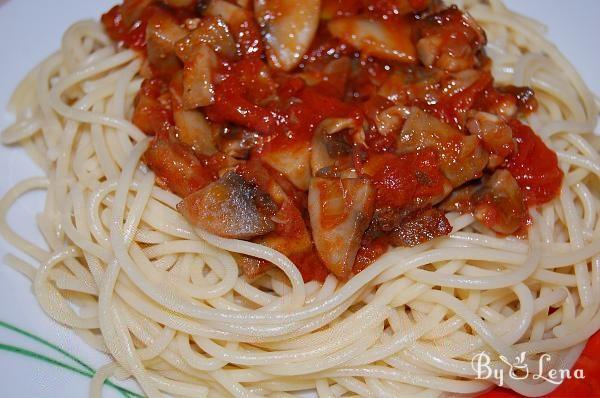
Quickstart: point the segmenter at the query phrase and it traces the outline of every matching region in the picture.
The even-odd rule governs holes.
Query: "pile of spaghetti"
[[[61,50],[36,67],[19,85],[10,102],[17,121],[2,133],[3,144],[20,144],[47,175],[18,183],[0,202],[2,236],[36,263],[9,255],[5,261],[32,280],[34,293],[45,313],[115,360],[98,371],[91,384],[90,395],[97,398],[107,377],[134,378],[147,396],[288,397],[295,391],[316,390],[319,397],[383,397],[479,394],[494,388],[501,380],[479,377],[471,362],[476,354],[485,353],[497,375],[515,361],[535,375],[571,368],[600,326],[600,141],[593,136],[598,114],[597,103],[570,63],[544,37],[541,25],[506,9],[499,0],[463,0],[449,7],[436,0],[362,1],[254,1],[127,0],[104,15],[101,22],[77,22],[64,35]],[[39,247],[16,234],[5,219],[10,206],[29,190],[46,189],[46,205],[36,220],[48,247]],[[502,379],[508,388],[528,397],[552,393],[557,385],[538,376]],[[538,361],[547,352],[550,362]]]

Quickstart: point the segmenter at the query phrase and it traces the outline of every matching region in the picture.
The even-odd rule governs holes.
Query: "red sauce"
[[[282,126],[286,125],[286,115],[264,106],[255,104],[274,94],[275,89],[274,84],[270,79],[261,77],[261,72],[266,70],[266,65],[258,59],[245,59],[228,67],[228,71],[223,74],[223,81],[215,87],[215,103],[205,109],[207,116],[214,122],[222,123],[226,122],[236,124],[267,135],[271,130],[282,131]]]
[[[329,274],[329,271],[323,263],[314,249],[300,254],[293,254],[289,256],[290,260],[294,263],[300,272],[305,282],[314,281],[312,280],[323,282]]]
[[[563,174],[558,165],[557,155],[544,144],[540,137],[536,135],[530,127],[523,124],[515,120],[510,124],[513,131],[513,135],[517,145],[517,150],[508,161],[507,168],[515,178],[522,190],[526,203],[530,206],[540,205],[548,202],[557,196],[560,191],[563,178]]]
[[[326,117],[351,117],[360,118],[360,113],[355,107],[332,96],[321,94],[317,87],[307,87],[303,80],[298,78],[285,79],[277,86],[273,79],[265,76],[266,66],[261,60],[252,58],[243,60],[229,67],[222,82],[215,87],[215,104],[206,108],[207,117],[214,122],[225,123],[233,123],[260,132],[265,138],[266,147],[260,148],[266,150],[276,150],[299,141],[309,141],[316,126]]]
[[[448,123],[460,128],[463,126],[467,111],[473,108],[479,96],[492,84],[493,80],[492,75],[485,71],[478,80],[470,86],[456,94],[449,96],[444,96],[440,102],[433,106],[433,111],[439,118]]]
[[[522,87],[495,87],[490,62],[481,50],[484,38],[457,8],[428,8],[435,3],[428,0],[324,0],[321,9],[322,21],[313,40],[297,68],[286,72],[272,68],[267,61],[264,41],[252,11],[227,2],[233,11],[223,18],[228,26],[214,31],[229,32],[227,49],[235,42],[236,54],[216,52],[211,79],[212,104],[198,109],[184,109],[186,89],[182,71],[192,72],[193,44],[183,55],[169,49],[168,39],[159,43],[161,32],[146,36],[148,20],[159,12],[180,25],[174,34],[192,32],[203,12],[202,7],[173,8],[155,0],[129,0],[123,5],[114,7],[101,18],[110,38],[145,55],[147,41],[163,52],[167,68],[160,68],[160,56],[146,60],[144,71],[146,78],[136,99],[133,121],[142,131],[155,137],[144,159],[157,176],[157,183],[181,196],[195,193],[232,168],[273,200],[277,222],[274,232],[254,239],[282,251],[297,265],[305,280],[324,280],[329,270],[314,246],[319,232],[311,230],[307,189],[311,176],[322,172],[326,178],[359,177],[369,182],[373,197],[363,202],[373,206],[363,211],[369,217],[375,213],[354,258],[354,272],[359,272],[385,252],[389,245],[413,245],[448,233],[449,225],[438,203],[465,182],[474,188],[463,195],[462,202],[473,204],[473,196],[498,167],[508,169],[516,181],[528,206],[546,203],[557,195],[563,178],[555,154],[526,126],[515,119],[537,107],[533,91]],[[377,51],[360,51],[328,30],[327,22],[338,17],[365,16],[389,28],[412,34],[400,38],[416,49],[420,40],[437,36],[434,61],[412,60],[407,63],[376,58]],[[393,106],[419,108],[449,125],[450,136],[437,137],[435,131],[415,139],[416,145],[409,151],[397,137],[405,121],[401,121],[390,134],[379,132],[381,112]],[[331,118],[351,119],[350,127],[323,142],[331,163],[323,170],[310,170],[311,147],[317,125]],[[501,115],[513,131],[507,134],[468,141],[467,121],[475,110]],[[320,201],[338,196],[345,211],[328,213],[326,203],[321,203],[322,229],[342,228],[357,202],[340,191],[321,193]],[[492,196],[496,201],[479,220],[492,229],[516,211],[500,195]],[[307,172],[308,180],[298,182],[288,169],[300,166]],[[474,211],[477,205],[447,207],[451,210]],[[487,155],[495,155],[496,165],[486,168]],[[202,140],[204,153],[190,143]],[[527,216],[523,218],[519,234],[527,229]],[[210,48],[212,41],[214,37],[200,40]],[[431,137],[443,140],[443,145],[431,142]],[[469,173],[483,159],[482,167]]]
[[[145,49],[146,43],[146,30],[147,22],[152,13],[152,8],[147,8],[140,19],[136,21],[133,25],[129,26],[125,24],[121,10],[121,6],[116,5],[101,17],[101,21],[105,27],[111,39],[120,43],[124,46],[131,49],[142,51]]]
[[[279,221],[276,229],[274,233],[280,238],[284,238],[289,243],[282,247],[277,248],[289,257],[291,261],[295,264],[306,282],[313,280],[323,282],[329,273],[327,269],[315,251],[307,231],[307,227],[297,207],[290,202],[285,202],[276,216]]]
[[[321,14],[323,18],[330,19],[336,17],[357,15],[363,8],[363,4],[362,0],[322,0],[321,10]]]
[[[388,238],[384,236],[385,237],[380,237],[370,241],[363,242],[357,254],[353,269],[353,273],[358,273],[365,269],[370,265],[388,250],[389,246],[389,242]]]
[[[399,156],[390,153],[380,154],[372,154],[364,167],[363,171],[372,177],[377,193],[376,208],[390,207],[401,208],[414,205],[418,202],[426,200],[442,193],[444,178],[439,169],[439,161],[437,153],[430,149],[420,151]]]
[[[161,134],[164,136],[168,135],[168,130],[173,123],[173,118],[170,100],[168,96],[168,88],[163,80],[157,79],[148,79],[143,81],[140,91],[136,100],[137,104],[131,121],[145,133],[150,135]]]

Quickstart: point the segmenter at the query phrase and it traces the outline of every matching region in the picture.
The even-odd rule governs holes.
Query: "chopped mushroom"
[[[291,143],[285,146],[280,147],[273,151],[264,151],[261,157],[262,161],[283,174],[298,188],[304,191],[308,189],[310,178],[310,166],[311,148],[307,142],[300,142],[296,143]]]
[[[187,35],[188,31],[180,26],[174,16],[167,12],[157,8],[148,21],[146,33],[148,61],[152,66],[154,71],[164,75],[169,75],[178,71],[181,64],[175,53],[175,47],[177,42]]]
[[[214,52],[211,48],[205,45],[201,45],[195,52],[195,54],[185,63],[183,73],[183,103],[184,109],[188,110],[212,104],[214,101],[213,71],[216,66],[218,61]]]
[[[523,200],[523,196],[518,184],[509,171],[504,170],[498,170],[486,181],[481,189],[475,193],[473,199],[475,203],[474,214],[475,218],[494,231],[498,233],[507,235],[515,232],[523,225],[527,217],[527,210]]]
[[[402,130],[397,139],[397,148],[400,153],[411,152],[423,148],[433,147],[437,149],[440,155],[440,164],[442,171],[454,188],[468,181],[480,177],[488,162],[488,154],[482,147],[480,139],[476,136],[466,136],[451,126],[417,108],[411,108],[410,115],[406,121]]]
[[[266,234],[274,230],[275,224],[271,219],[277,210],[277,206],[269,196],[255,185],[246,181],[240,174],[230,171],[217,180],[206,187],[184,198],[177,208],[192,224],[209,232],[223,237],[235,239],[249,239]]]
[[[410,110],[403,106],[392,106],[377,113],[374,120],[376,125],[377,130],[380,134],[385,136],[399,130],[403,125],[405,121],[410,115]]]
[[[340,160],[352,154],[353,148],[352,142],[348,142],[346,135],[342,133],[346,130],[356,130],[356,120],[345,118],[328,118],[319,124],[314,132],[311,144],[310,159],[310,166],[313,175],[320,175],[329,173],[338,174],[341,170],[334,170],[332,169],[341,167]]]
[[[176,125],[179,129],[177,135],[179,141],[191,148],[196,155],[211,155],[217,152],[212,139],[211,126],[201,111],[197,110],[184,111],[184,110],[175,109],[173,114]]]
[[[216,54],[221,55],[228,59],[237,59],[237,50],[235,41],[225,21],[220,17],[207,16],[199,19],[196,27],[186,36],[176,43],[176,52],[180,59],[185,62],[191,59],[202,45],[208,45]]]
[[[365,178],[348,179],[315,177],[311,181],[309,192],[308,207],[313,234],[313,238],[319,255],[328,269],[340,278],[346,278],[350,275],[356,255],[360,246],[362,237],[372,218],[374,207],[375,191],[369,179]]]
[[[478,111],[470,111],[467,121],[466,126],[471,134],[477,136],[482,140],[483,146],[487,149],[490,154],[488,168],[494,169],[502,164],[509,155],[513,152],[515,145],[512,138],[512,130],[506,122],[497,116],[489,113]]]
[[[282,185],[277,177],[276,173],[271,170],[259,160],[255,160],[251,158],[248,162],[243,162],[237,170],[247,181],[255,185],[261,190],[269,195],[278,206],[282,206],[285,202],[293,197]]]
[[[301,1],[291,0],[255,0],[254,7],[257,19],[262,29],[269,63],[275,68],[287,71],[291,70],[299,63],[313,41],[319,23],[320,7],[320,0],[305,0]]]
[[[336,18],[328,23],[328,28],[332,35],[360,50],[363,55],[370,55],[384,59],[409,63],[414,63],[416,60],[416,50],[411,38],[412,28],[408,20],[401,19],[389,20],[378,20],[370,18],[367,16],[353,16],[349,17]]]
[[[472,214],[484,226],[500,234],[524,234],[528,220],[528,207],[547,203],[559,194],[563,175],[556,155],[532,130],[517,119],[538,106],[531,88],[502,86],[494,82],[492,60],[484,53],[485,34],[470,15],[436,0],[125,0],[102,17],[106,32],[118,46],[140,52],[142,84],[134,102],[132,122],[152,139],[142,161],[155,173],[157,185],[183,198],[177,208],[190,223],[220,236],[247,240],[276,250],[294,262],[305,281],[322,280],[331,272],[343,279],[365,268],[392,246],[414,246],[451,232],[445,210]],[[253,256],[235,255],[241,272],[249,278],[257,277],[274,265]]]
[[[213,138],[212,127],[211,125],[200,110],[185,110],[183,104],[183,96],[182,92],[183,88],[182,74],[180,73],[175,75],[171,81],[170,90],[173,114],[174,121],[178,129],[176,137],[179,141],[193,150],[195,154],[208,156],[216,153],[216,147]]]
[[[455,72],[471,68],[477,63],[477,56],[487,41],[484,31],[468,13],[463,13],[453,6],[440,12],[428,16],[421,21],[419,33],[421,37],[417,44],[419,60],[427,67],[436,67],[451,72]]]
[[[439,157],[435,149],[424,149],[419,151],[398,155],[392,153],[372,154],[362,168],[363,172],[371,177],[377,193],[378,208],[388,206],[400,209],[409,209],[413,210],[434,205],[442,200],[451,192],[452,188],[450,183],[440,170]]]
[[[260,34],[260,30],[253,17],[253,13],[231,2],[224,0],[210,0],[203,14],[207,16],[221,17],[228,25],[236,41],[237,51],[240,56],[248,56],[261,55],[263,52],[263,46]]]
[[[191,150],[179,143],[163,138],[158,137],[154,139],[145,153],[143,159],[146,164],[156,175],[157,184],[165,189],[169,189],[179,196],[184,197],[208,185],[214,178],[212,172],[201,163]]]
[[[401,222],[394,228],[390,235],[390,242],[396,246],[405,246],[412,247],[426,242],[438,237],[447,235],[453,230],[443,211],[431,207],[430,209],[422,210],[415,212],[403,218]]]
[[[463,213],[473,213],[476,219],[495,232],[505,235],[514,233],[525,224],[528,215],[521,191],[517,182],[507,169],[499,169],[483,183],[467,185],[455,191],[441,204],[440,209],[446,211],[457,211]]]
[[[256,146],[259,145],[262,140],[261,136],[256,132],[239,127],[226,126],[216,135],[216,141],[218,149],[223,153],[236,159],[240,159],[245,160],[249,158],[251,150]]]

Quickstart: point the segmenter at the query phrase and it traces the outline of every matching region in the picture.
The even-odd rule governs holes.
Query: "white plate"
[[[40,309],[31,293],[30,285],[26,278],[12,271],[0,261],[0,397],[57,397],[70,398],[87,396],[89,378],[72,370],[18,353],[5,350],[17,347],[45,356],[85,372],[85,368],[73,360],[35,340],[8,329],[1,322],[7,322],[44,339],[69,352],[96,369],[108,359],[87,346],[68,330],[48,319]],[[9,124],[13,118],[4,110],[10,95],[25,73],[59,47],[62,34],[69,25],[80,19],[97,18],[117,0],[63,0],[52,2],[41,0],[0,0],[0,129]],[[549,36],[576,66],[596,94],[600,93],[600,47],[597,21],[600,16],[600,3],[596,0],[577,0],[566,3],[562,0],[505,0],[512,8],[541,21],[549,26]],[[0,147],[0,196],[21,179],[41,173],[20,149]],[[40,238],[33,224],[33,215],[42,207],[42,196],[33,194],[20,201],[9,214],[9,219],[24,236]],[[0,239],[0,259],[8,252],[14,252],[7,243]],[[105,397],[118,397],[123,395],[111,388],[105,388]],[[129,388],[136,389],[134,383],[121,383]]]

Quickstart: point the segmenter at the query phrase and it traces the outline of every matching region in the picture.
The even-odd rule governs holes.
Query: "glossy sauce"
[[[214,1],[207,7],[172,8],[154,0],[128,0],[101,17],[111,39],[146,56],[143,72],[145,79],[136,100],[133,122],[144,132],[155,137],[143,160],[156,173],[158,184],[184,198],[215,186],[225,173],[233,171],[251,185],[233,188],[243,196],[243,203],[265,216],[261,202],[267,196],[272,229],[250,239],[287,254],[307,280],[323,280],[331,271],[343,279],[364,269],[392,246],[412,246],[451,232],[443,211],[473,212],[492,230],[522,235],[529,222],[520,205],[537,206],[551,201],[559,192],[563,176],[555,155],[531,129],[517,120],[537,107],[534,94],[530,88],[495,86],[489,58],[484,54],[485,36],[476,24],[455,7],[444,8],[428,0],[323,0],[320,26],[296,67],[289,71],[276,70],[267,59],[267,49],[253,11],[224,1]],[[352,236],[341,272],[314,245],[329,236]],[[188,107],[180,97],[190,90],[183,82],[197,71],[210,96],[205,107]],[[315,156],[315,136],[325,122],[345,119],[344,128],[321,138],[323,162],[330,162],[321,170],[310,170]],[[180,47],[178,43],[193,34],[202,22],[219,24],[214,29]],[[241,259],[254,277],[267,270],[269,265],[252,258]],[[310,200],[321,201],[319,229],[311,228]],[[493,187],[502,170],[507,170],[518,185]],[[315,177],[327,182],[313,186],[320,194],[309,196],[308,187]],[[356,26],[371,29],[372,36],[351,35]],[[402,116],[383,117],[383,112],[396,106]],[[161,50],[159,58],[147,56],[151,45]],[[391,133],[381,131],[382,122],[394,124]],[[162,41],[146,35],[153,28]],[[220,51],[230,43],[235,43],[234,51]],[[198,65],[211,65],[209,72],[194,68]],[[183,136],[204,146],[190,146]],[[349,197],[349,192],[361,192],[362,198]],[[324,246],[336,251],[333,241]],[[163,23],[172,30],[160,32]],[[148,27],[149,20],[161,22]],[[395,31],[393,40],[384,39]]]
[[[511,126],[518,148],[516,152],[508,159],[507,168],[515,178],[521,188],[524,195],[525,202],[530,206],[540,205],[548,202],[558,195],[560,190],[563,177],[563,173],[558,166],[558,161],[556,153],[549,149],[544,143],[539,136],[536,135],[531,128],[515,120],[511,122]]]

